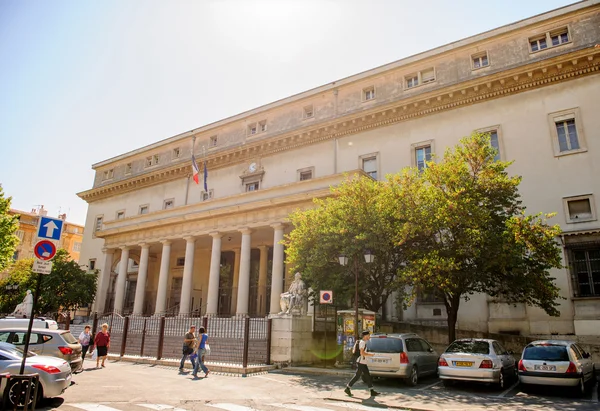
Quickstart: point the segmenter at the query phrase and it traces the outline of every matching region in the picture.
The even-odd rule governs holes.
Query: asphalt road
[[[437,378],[424,379],[415,387],[409,387],[397,380],[383,379],[376,380],[375,387],[382,395],[370,399],[366,387],[360,382],[353,388],[354,398],[349,398],[343,392],[344,385],[349,379],[349,375],[317,375],[291,370],[283,370],[244,378],[236,376],[211,373],[207,378],[193,378],[189,373],[179,374],[176,367],[160,366],[109,361],[105,369],[88,368],[74,377],[76,384],[67,389],[61,397],[46,402],[37,409],[68,411],[194,411],[198,410],[263,411],[291,409],[301,411],[335,411],[352,409],[367,410],[378,410],[382,408],[451,411],[505,410],[588,411],[600,409],[596,388],[583,398],[576,398],[567,391],[552,389],[535,389],[525,393],[516,385],[502,392],[486,385],[470,384],[458,384],[446,389]]]

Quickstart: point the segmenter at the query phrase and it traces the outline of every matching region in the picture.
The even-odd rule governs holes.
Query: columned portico
[[[159,315],[165,313],[166,309],[167,299],[167,290],[169,271],[170,261],[171,245],[171,241],[167,240],[161,241],[162,245],[162,252],[160,269],[159,276],[157,295],[155,310],[155,315]]]
[[[251,252],[251,236],[252,230],[248,228],[244,228],[239,230],[242,234],[241,247],[240,266],[237,304],[236,315],[247,315],[248,313],[249,292],[250,278]]]
[[[195,238],[190,236],[184,237],[186,241],[186,246],[184,267],[181,294],[179,315],[188,315],[191,311],[191,294],[193,283],[193,270],[194,264],[195,242]]]
[[[121,247],[121,257],[119,265],[119,270],[117,280],[115,296],[115,300],[114,311],[118,313],[122,313],[125,293],[125,289],[127,277],[127,273],[129,257],[129,247]]]
[[[112,249],[104,248],[102,249],[103,257],[103,266],[98,285],[98,291],[97,296],[95,302],[95,312],[100,313],[105,313],[105,305],[112,267],[113,262],[114,250]]]
[[[217,232],[209,233],[212,237],[212,246],[210,266],[207,300],[207,314],[217,314],[218,306],[219,290],[220,270],[221,248],[221,244],[222,234]]]
[[[149,257],[149,252],[150,246],[144,243],[140,243],[141,249],[139,268],[138,272],[134,304],[133,315],[142,315],[143,311],[145,295],[145,291],[147,278]]]
[[[283,291],[284,259],[284,247],[282,243],[284,232],[284,224],[278,223],[271,226],[274,230],[273,250],[272,273],[271,287],[270,314],[277,314],[280,309],[279,299],[280,301],[280,295]]]

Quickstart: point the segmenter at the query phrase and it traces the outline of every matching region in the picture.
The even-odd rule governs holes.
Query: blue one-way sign
[[[49,217],[41,217],[37,235],[40,238],[55,240],[60,240],[61,235],[63,226],[63,220]]]

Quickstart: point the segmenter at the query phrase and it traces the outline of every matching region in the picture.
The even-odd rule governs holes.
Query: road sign
[[[333,302],[333,292],[329,290],[323,291],[322,289],[320,292],[320,303],[323,304],[332,304]]]
[[[64,221],[61,219],[42,216],[39,223],[37,235],[40,238],[56,240],[60,240],[61,235]]]
[[[34,253],[37,258],[41,260],[48,261],[52,259],[56,254],[56,246],[50,241],[46,240],[42,240],[37,243],[34,247]]]
[[[51,261],[47,260],[34,259],[33,267],[32,270],[34,273],[45,274],[50,274],[52,269],[52,265],[53,263]]]

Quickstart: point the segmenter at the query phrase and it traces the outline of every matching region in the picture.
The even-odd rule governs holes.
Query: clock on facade
[[[248,170],[249,168],[249,172],[255,172],[257,170],[257,166],[254,162],[250,164]]]

